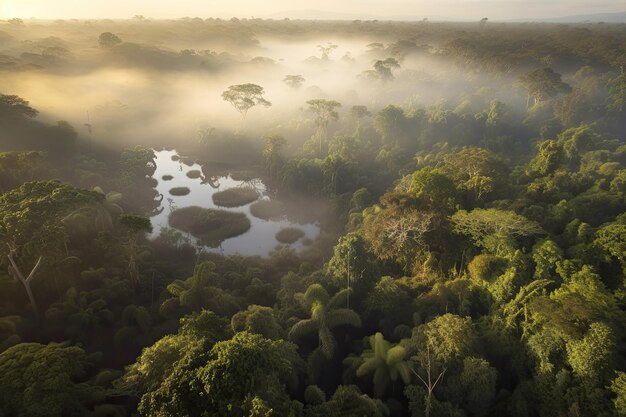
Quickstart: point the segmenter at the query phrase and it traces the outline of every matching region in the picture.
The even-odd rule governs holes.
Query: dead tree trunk
[[[25,289],[35,316],[36,320],[39,321],[39,313],[37,305],[31,287],[31,283],[37,271],[41,264],[42,260],[42,256],[39,257],[35,265],[30,272],[26,278],[18,266],[15,257],[15,249],[10,247],[10,251],[7,256],[9,260],[10,264],[10,269],[12,270],[12,274],[15,280],[21,282]]]

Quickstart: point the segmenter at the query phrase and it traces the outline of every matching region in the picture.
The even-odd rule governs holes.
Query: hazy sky
[[[171,18],[188,16],[211,17],[228,17],[232,16],[247,17],[269,17],[286,12],[300,11],[295,17],[303,17],[302,11],[312,10],[344,14],[346,18],[386,18],[440,16],[445,17],[474,19],[484,17],[495,19],[542,18],[595,13],[626,11],[626,0],[426,0],[0,0],[0,11],[3,17],[33,17],[45,19],[70,18],[128,18],[138,13],[153,18]]]

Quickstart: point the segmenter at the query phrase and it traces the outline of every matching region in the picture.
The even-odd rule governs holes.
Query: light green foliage
[[[250,404],[250,399],[256,397],[264,401],[264,408],[270,408],[275,409],[277,415],[284,415],[286,409],[290,408],[289,399],[280,381],[280,377],[291,372],[291,364],[288,360],[286,353],[290,350],[295,350],[295,345],[282,341],[271,341],[259,335],[243,332],[239,332],[230,340],[217,343],[212,349],[207,364],[197,372],[203,385],[204,396],[207,406],[208,416],[247,416],[254,408],[254,403]]]
[[[231,322],[231,326],[234,332],[248,331],[247,332],[259,334],[268,339],[283,339],[284,331],[278,321],[272,308],[255,305],[249,305],[246,311],[241,311],[232,316]]]
[[[453,180],[445,174],[442,170],[430,167],[425,167],[413,173],[411,185],[409,192],[414,194],[428,209],[437,209],[449,211],[454,210],[456,191]]]
[[[333,249],[333,255],[326,265],[325,271],[335,282],[339,287],[346,287],[349,279],[351,285],[359,285],[363,279],[368,277],[373,266],[369,261],[369,255],[366,249],[364,240],[359,233],[349,233],[339,238],[338,242]]]
[[[330,358],[334,355],[336,346],[336,341],[332,333],[333,328],[344,325],[349,325],[355,327],[361,327],[361,321],[359,315],[352,310],[339,307],[346,302],[346,297],[349,291],[346,289],[338,292],[331,298],[325,288],[318,284],[314,284],[308,287],[302,298],[304,306],[310,311],[310,318],[301,320],[294,324],[289,331],[288,336],[290,340],[297,340],[308,334],[317,333],[319,341],[319,348],[324,357]]]
[[[547,140],[539,143],[537,146],[537,150],[535,156],[528,165],[527,169],[530,174],[538,174],[544,176],[553,173],[555,169],[559,166],[563,157],[562,154],[562,148],[553,140]]]
[[[624,372],[618,371],[614,379],[613,379],[609,388],[615,395],[613,401],[615,408],[615,410],[620,417],[626,416],[626,375]]]
[[[484,201],[490,194],[496,191],[506,183],[506,179],[508,175],[508,168],[498,156],[489,150],[475,147],[467,147],[454,152],[447,154],[443,157],[443,163],[442,168],[443,172],[451,178],[459,191],[469,193],[473,201],[478,202]]]
[[[417,362],[423,365],[428,361],[432,362],[437,361],[440,365],[445,366],[452,363],[461,361],[473,352],[476,341],[476,335],[472,325],[472,320],[468,317],[464,318],[454,314],[446,313],[435,318],[429,322],[413,329],[413,335],[408,345],[409,354],[417,355]]]
[[[590,386],[594,386],[606,379],[607,371],[612,368],[612,364],[615,353],[615,338],[614,333],[611,328],[602,323],[592,323],[589,330],[582,339],[568,342],[566,346],[567,358],[575,376],[580,379],[582,383]]]
[[[362,364],[356,369],[356,375],[360,377],[367,375],[372,374],[375,393],[375,397],[382,398],[386,391],[390,382],[392,383],[399,379],[407,385],[411,379],[410,363],[406,357],[407,353],[405,348],[398,344],[393,345],[389,342],[385,340],[382,334],[379,332],[373,335],[368,338],[370,348],[365,350],[361,355]]]
[[[595,234],[596,237],[594,243],[604,250],[606,254],[617,259],[622,265],[626,266],[626,224],[618,223],[612,223],[604,226],[597,230]]]
[[[181,326],[177,334],[165,336],[153,345],[143,350],[136,362],[128,367],[124,376],[118,383],[118,389],[131,392],[141,397],[139,411],[144,415],[170,417],[191,417],[199,415],[206,407],[202,385],[196,372],[207,363],[208,355],[214,344],[229,337],[227,321],[206,310],[197,314],[181,319]]]
[[[470,236],[476,245],[485,249],[491,253],[500,256],[511,256],[518,245],[516,239],[523,237],[535,236],[543,233],[542,229],[537,223],[511,211],[507,211],[495,209],[477,209],[470,211],[461,210],[451,216],[451,220],[454,225],[454,232]]]
[[[473,258],[468,265],[468,270],[469,274],[472,279],[480,282],[481,281],[493,282],[503,271],[506,266],[506,261],[503,259],[493,255],[481,254]]]
[[[334,416],[357,417],[390,417],[390,410],[379,400],[375,400],[364,394],[354,385],[339,385],[329,401],[315,406],[307,406],[305,413],[305,417],[323,417]]]
[[[475,341],[475,335],[470,317],[464,318],[449,313],[438,317],[426,324],[423,329],[423,333],[434,357],[439,360],[445,363],[455,360],[459,360],[472,352]]]
[[[533,247],[532,256],[535,263],[535,279],[550,279],[554,277],[556,270],[557,262],[563,260],[563,253],[559,246],[553,241],[548,239],[538,243]]]

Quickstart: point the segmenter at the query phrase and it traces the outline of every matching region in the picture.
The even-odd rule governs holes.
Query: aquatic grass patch
[[[278,241],[285,244],[290,244],[294,243],[300,239],[305,236],[305,232],[301,229],[293,227],[287,227],[280,230],[275,236]]]
[[[212,209],[207,209],[196,206],[192,206],[175,210],[169,216],[169,222],[170,226],[185,232],[189,233],[198,239],[201,244],[212,247],[217,247],[226,239],[244,234],[250,229],[251,225],[250,221],[244,213]]]
[[[201,177],[202,176],[202,172],[199,170],[191,170],[187,172],[186,176],[191,179],[196,179]]]
[[[167,175],[163,175],[162,178],[163,181],[169,181],[173,180],[174,177],[172,175],[166,174]]]
[[[213,194],[212,198],[214,203],[218,206],[231,208],[238,207],[248,204],[257,200],[259,196],[256,190],[250,187],[241,187],[239,188],[232,188]]]
[[[190,189],[187,187],[175,187],[171,189],[170,189],[169,193],[174,196],[184,196],[189,194],[190,193]]]
[[[280,202],[273,200],[260,200],[251,205],[250,208],[251,213],[254,217],[265,220],[276,219],[281,217],[285,215],[285,209],[284,205]]]
[[[233,180],[238,181],[246,182],[251,181],[255,179],[255,177],[253,173],[249,171],[230,171],[230,176]]]

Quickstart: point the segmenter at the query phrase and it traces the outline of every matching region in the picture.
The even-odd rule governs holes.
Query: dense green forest
[[[0,417],[77,416],[414,417],[467,416],[562,417],[626,416],[626,25],[590,24],[585,25],[357,21],[341,22],[244,19],[185,19],[154,22],[139,16],[129,21],[0,21]],[[155,178],[157,150],[177,148],[183,163],[202,165],[186,175],[211,184],[224,176],[257,178],[265,184],[265,197],[250,208],[254,219],[289,218],[296,227],[282,229],[269,256],[226,255],[202,247],[216,247],[251,228],[249,216],[213,209],[173,207],[169,225],[155,234],[153,220],[166,201],[155,186],[172,177]],[[213,194],[216,207],[243,207],[259,198],[253,188]],[[278,46],[309,49],[297,65],[277,58]],[[315,222],[320,232],[300,247],[291,245],[305,235],[296,225]],[[210,90],[212,105],[203,105],[193,91]],[[181,115],[191,108],[204,118],[193,122]],[[341,43],[353,45],[340,56]]]

